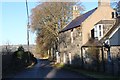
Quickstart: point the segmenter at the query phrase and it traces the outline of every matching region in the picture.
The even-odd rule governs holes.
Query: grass
[[[108,80],[106,79],[111,80],[120,80],[120,77],[116,77],[114,76],[108,75],[104,73],[97,72],[85,70],[79,69],[69,66],[67,66],[63,64],[55,64],[54,66],[56,67],[65,69],[76,72],[85,76],[91,77],[96,79],[99,80]]]

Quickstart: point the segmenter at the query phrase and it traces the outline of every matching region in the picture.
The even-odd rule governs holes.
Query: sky
[[[2,5],[2,25],[0,34],[1,33],[2,33],[2,37],[1,35],[2,42],[0,41],[1,43],[0,44],[7,44],[7,43],[15,45],[13,44],[26,44],[27,42],[27,22],[26,7],[25,2],[3,2]],[[30,44],[34,44],[35,42],[35,34],[32,32],[30,32]],[[30,10],[36,6],[36,3],[31,3],[33,2],[27,4],[29,4],[29,13],[32,11]]]
[[[1,9],[0,15],[1,19],[0,20],[0,45],[3,45],[8,43],[12,45],[16,45],[16,44],[18,45],[23,44],[27,44],[27,22],[26,7],[25,2],[3,2],[1,3],[0,1],[0,11]],[[96,7],[97,7],[98,4],[97,4],[97,0],[96,1],[96,2],[84,2],[81,4],[85,6],[85,12],[86,12]],[[28,2],[29,12],[29,16],[31,13],[31,9],[35,7],[38,3],[36,2]],[[30,44],[35,44],[35,40],[36,36],[35,33],[31,32],[30,33]]]

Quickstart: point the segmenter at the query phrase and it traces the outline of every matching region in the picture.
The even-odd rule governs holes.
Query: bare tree
[[[36,42],[38,46],[41,51],[46,51],[56,44],[58,45],[58,39],[59,41],[58,35],[59,31],[69,22],[71,21],[72,17],[72,6],[76,4],[77,3],[63,2],[43,2],[45,3],[41,3],[38,5],[33,9],[32,8],[31,22],[31,26],[32,30],[36,31],[37,33],[37,37]],[[83,9],[80,2],[79,3],[78,5],[80,6],[79,8],[81,12]]]

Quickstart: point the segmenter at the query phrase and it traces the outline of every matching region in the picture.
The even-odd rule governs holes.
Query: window
[[[116,17],[118,17],[118,12],[116,12]]]
[[[112,18],[114,18],[114,12],[112,12]]]
[[[94,38],[94,29],[92,29],[91,32],[91,38],[95,39]]]
[[[73,30],[71,30],[71,43],[73,43]]]
[[[118,17],[118,13],[116,12],[112,12],[112,18],[117,18]]]
[[[99,36],[101,36],[101,25],[99,25]]]
[[[94,37],[97,38],[98,38],[98,32],[97,34],[98,30],[97,32],[97,26],[95,26],[94,29]]]
[[[94,30],[94,38],[100,40],[103,36],[103,24],[97,24],[99,25],[95,25]]]

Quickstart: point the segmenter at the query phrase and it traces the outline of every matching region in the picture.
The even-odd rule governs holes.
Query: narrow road
[[[38,63],[33,67],[25,70],[17,74],[13,77],[14,79],[15,80],[18,78],[37,78],[35,79],[42,78],[44,79],[49,78],[81,78],[83,80],[90,80],[90,78],[88,78],[82,75],[78,74],[77,73],[62,69],[59,69],[53,68],[48,60],[42,60],[38,59]],[[91,80],[93,80],[92,78]]]

